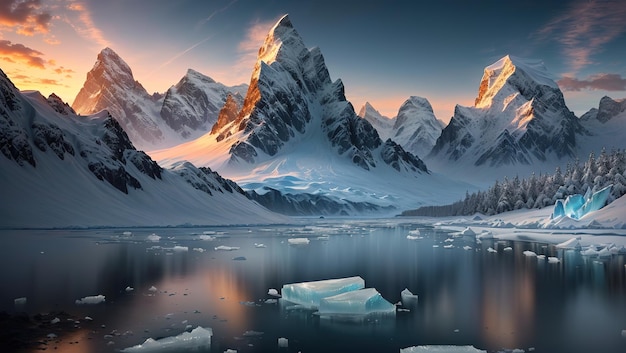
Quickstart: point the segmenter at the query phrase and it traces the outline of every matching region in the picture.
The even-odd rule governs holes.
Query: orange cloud
[[[238,45],[239,58],[233,68],[235,75],[239,81],[248,81],[257,59],[259,48],[263,45],[265,38],[272,27],[278,19],[274,19],[269,21],[263,22],[258,21],[251,24],[244,39]]]
[[[41,0],[0,0],[0,27],[9,27],[15,30],[16,33],[24,35],[31,36],[37,33],[47,33],[49,30],[49,25],[52,18],[50,13],[42,10]]]
[[[17,61],[21,61],[29,66],[38,68],[43,69],[45,68],[45,62],[42,57],[43,53],[25,46],[21,44],[17,43],[13,43],[7,40],[0,40],[0,54],[3,58],[6,61],[14,63]]]
[[[81,36],[96,43],[101,47],[110,47],[111,43],[105,39],[104,35],[96,26],[93,20],[91,13],[84,3],[79,1],[75,1],[68,4],[68,9],[77,13],[78,15],[78,21],[74,21],[67,18],[66,22]]]

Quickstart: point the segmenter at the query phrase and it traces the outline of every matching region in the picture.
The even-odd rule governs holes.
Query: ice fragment
[[[75,304],[81,305],[86,304],[92,305],[94,304],[98,304],[104,302],[105,302],[105,296],[103,295],[98,295],[94,296],[89,296],[76,300],[75,299]]]
[[[352,277],[326,280],[289,284],[283,285],[281,292],[283,299],[307,307],[319,307],[321,299],[339,294],[364,288],[365,284],[364,280],[358,276]]]
[[[128,353],[159,352],[173,352],[198,350],[210,347],[212,334],[212,328],[205,328],[198,326],[190,332],[184,332],[176,336],[171,336],[156,340],[149,337],[144,343],[123,349],[121,352]]]
[[[363,315],[376,313],[385,314],[396,314],[396,306],[384,299],[376,289],[372,288],[367,288],[348,292],[320,299],[319,312],[320,316],[347,315]]]

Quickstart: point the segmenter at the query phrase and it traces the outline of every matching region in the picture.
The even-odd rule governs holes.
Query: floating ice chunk
[[[580,250],[581,246],[580,242],[581,238],[580,236],[576,237],[575,237],[563,242],[556,245],[556,248],[565,249],[571,249]]]
[[[365,284],[364,280],[358,276],[352,277],[326,280],[289,284],[283,285],[281,291],[283,299],[293,303],[302,305],[306,307],[319,307],[321,299],[339,294],[364,288]]]
[[[418,302],[418,297],[417,295],[412,293],[408,288],[405,288],[405,289],[401,291],[401,299],[402,305],[409,307],[410,306],[416,306]]]
[[[279,301],[276,299],[268,299],[263,303],[268,304],[275,304]]]
[[[152,286],[147,290],[151,292],[156,292],[157,290],[158,289],[154,286]]]
[[[469,250],[471,250],[474,249],[470,246],[467,246],[467,245],[462,248],[467,251]]]
[[[310,240],[307,238],[290,238],[289,237],[288,242],[290,245],[306,245],[310,243]]]
[[[473,346],[467,346],[437,345],[427,345],[423,346],[416,346],[400,349],[400,353],[486,353],[487,351],[477,349]]]
[[[537,259],[540,260],[545,260],[546,258],[546,256],[544,255],[536,255]]]
[[[206,251],[204,248],[194,248],[191,250],[202,253]]]
[[[178,252],[185,252],[189,250],[189,248],[185,246],[179,246],[177,245],[173,247],[172,250]]]
[[[454,242],[454,239],[450,238],[446,238],[448,239],[444,240],[444,242]]]
[[[491,247],[490,247],[486,250],[489,252],[493,253],[497,253],[497,250],[496,250]]]
[[[219,251],[231,251],[238,250],[241,248],[239,247],[235,247],[220,245],[222,246],[215,247],[214,250]]]
[[[281,348],[287,348],[288,346],[288,339],[283,337],[279,337],[281,338],[278,338],[278,347]]]
[[[129,292],[134,291],[134,288],[129,286],[128,285],[125,289],[126,292]]]
[[[149,235],[148,235],[146,239],[149,241],[154,242],[159,242],[161,238],[161,237],[154,233],[153,233]]]
[[[56,324],[60,322],[61,320],[57,317],[56,317],[49,322],[52,324]]]
[[[604,247],[598,251],[597,255],[600,257],[610,257],[612,255],[608,247]]]
[[[53,333],[48,333],[46,337],[49,339],[54,339],[58,337],[57,335]]]
[[[513,250],[512,247],[506,247],[502,250],[508,252]]]
[[[270,288],[268,291],[268,295],[277,296],[279,296],[279,294],[277,290],[273,288]]]
[[[626,338],[626,329],[625,329],[621,331],[621,336],[625,338]]]
[[[205,349],[210,347],[213,333],[211,328],[205,328],[198,326],[190,332],[184,332],[176,336],[171,336],[156,340],[149,337],[144,343],[123,349],[121,352],[128,353],[159,352],[173,352],[197,350]]]
[[[548,263],[552,263],[555,264],[560,262],[560,259],[556,257],[548,257]]]
[[[87,304],[91,305],[98,304],[104,302],[105,302],[105,296],[103,295],[97,295],[95,296],[89,296],[79,299],[75,301],[75,304],[82,305]]]
[[[442,246],[446,249],[450,249],[454,248],[454,245],[450,244],[448,245],[447,245]]]
[[[212,241],[216,239],[216,237],[214,236],[203,234],[199,235],[199,237],[200,240],[208,241]]]
[[[26,304],[27,302],[27,298],[25,297],[21,297],[19,298],[15,298],[14,301],[14,305],[17,306],[22,306]]]
[[[466,227],[460,234],[463,236],[476,236],[475,230],[474,232],[470,227]]]
[[[254,243],[255,248],[266,248],[266,245],[261,243]]]
[[[590,189],[588,189],[585,195],[576,194],[568,196],[565,200],[558,200],[556,201],[552,215],[553,218],[562,217],[568,217],[574,219],[579,219],[589,213],[600,209],[604,207],[611,192],[612,185],[610,185],[592,194]]]
[[[538,255],[534,252],[529,250],[527,250],[523,252],[524,255],[528,257],[535,257]]]
[[[581,250],[581,255],[586,256],[596,256],[598,255],[598,251],[592,246],[590,246],[590,247],[582,251]]]
[[[121,234],[124,236],[129,237],[133,235],[133,233],[129,231],[125,231]]]
[[[318,314],[322,316],[345,315],[363,315],[376,313],[385,314],[396,314],[396,306],[384,299],[375,288],[367,288],[354,291],[351,291],[328,297],[322,298],[320,301]]]
[[[264,332],[262,332],[251,330],[247,330],[249,331],[245,331],[243,334],[244,337],[253,337],[260,336],[264,335]]]
[[[417,240],[422,239],[424,238],[420,236],[408,235],[405,237],[409,240]]]
[[[420,236],[421,234],[420,230],[418,229],[413,230],[409,231],[409,235],[414,236]]]

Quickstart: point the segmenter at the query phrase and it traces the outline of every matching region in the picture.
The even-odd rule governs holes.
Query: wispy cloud
[[[593,57],[603,51],[604,47],[626,31],[626,2],[619,0],[606,0],[584,1],[575,1],[562,15],[553,19],[535,34],[539,39],[545,41],[556,41],[561,45],[563,52],[567,58],[570,71],[569,75],[572,76],[588,65],[593,63]]]
[[[14,63],[14,62],[18,61],[22,62],[31,67],[43,69],[45,68],[45,60],[41,57],[45,54],[19,43],[13,43],[8,40],[0,40],[0,55],[5,61]]]
[[[197,23],[196,28],[197,29],[199,28],[211,20],[212,18],[220,13],[225,11],[235,3],[239,0],[232,0],[232,1],[222,8],[219,9],[213,12],[208,16]]]
[[[98,27],[94,23],[91,13],[85,4],[80,1],[70,1],[67,7],[70,10],[74,12],[78,15],[78,21],[73,21],[69,18],[65,21],[71,26],[72,26],[77,33],[84,38],[96,43],[101,47],[108,47],[111,45],[109,41],[105,39],[105,37]]]
[[[148,76],[150,76],[160,69],[170,64],[187,53],[213,37],[212,35],[211,35],[196,43],[184,50],[174,55],[173,57],[159,65],[159,66],[148,74]]]
[[[0,0],[0,28],[6,29],[9,28],[19,34],[31,36],[37,33],[47,33],[49,30],[49,26],[52,16],[49,12],[44,10],[40,0]]]
[[[583,80],[580,80],[570,76],[566,76],[557,81],[559,87],[565,91],[595,90],[618,91],[626,91],[626,79],[621,76],[622,75],[603,73],[601,74],[592,75]]]
[[[248,29],[245,37],[238,45],[238,49],[239,57],[233,68],[235,75],[245,80],[249,78],[248,76],[251,72],[257,60],[259,48],[263,45],[265,38],[272,27],[276,22],[276,18],[265,22],[257,21],[252,23]]]

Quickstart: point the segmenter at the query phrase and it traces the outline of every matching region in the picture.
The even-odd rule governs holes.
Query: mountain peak
[[[259,62],[264,62],[269,65],[273,62],[278,60],[278,57],[283,55],[296,56],[306,49],[300,36],[293,26],[287,15],[284,15],[269,31],[262,46],[259,51],[257,66],[260,70]]]
[[[480,84],[478,96],[475,101],[475,106],[481,108],[492,105],[492,101],[498,93],[502,91],[505,86],[509,86],[523,95],[529,90],[529,87],[544,86],[554,89],[558,89],[558,85],[553,81],[542,60],[521,58],[510,55],[506,55],[494,63],[486,67]],[[533,97],[525,97],[530,100]]]

